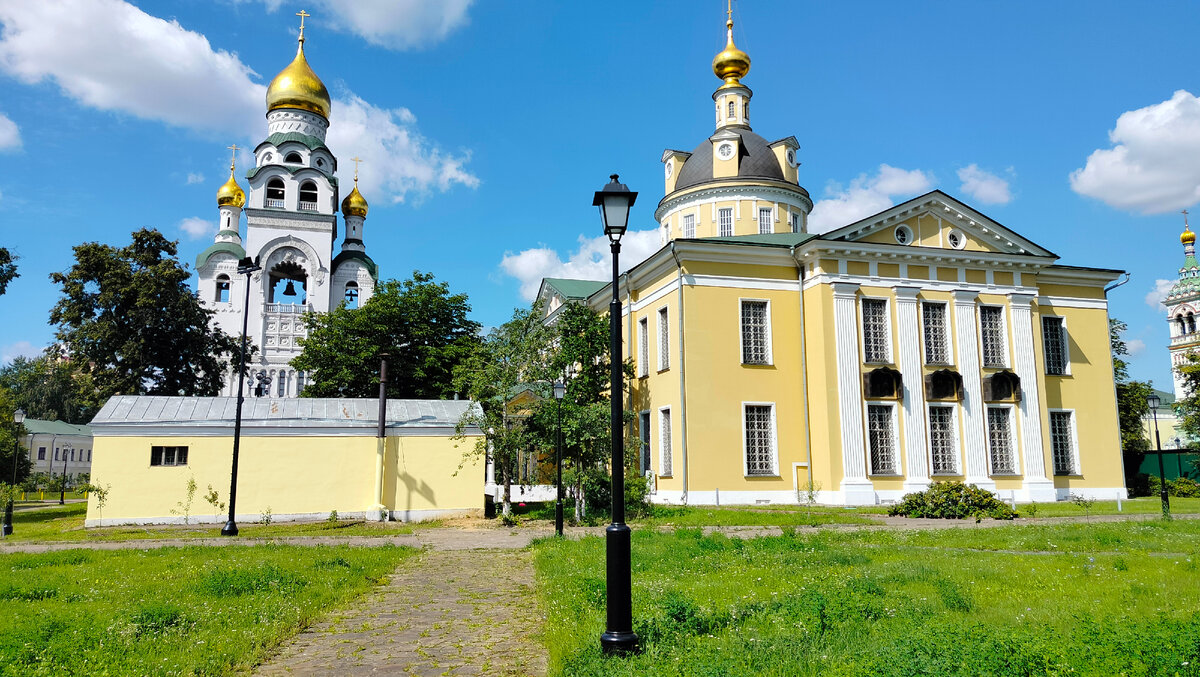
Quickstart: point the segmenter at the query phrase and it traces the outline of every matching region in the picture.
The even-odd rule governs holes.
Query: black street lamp
[[[555,528],[557,537],[563,536],[563,502],[562,479],[562,454],[561,407],[566,388],[565,384],[561,379],[554,382],[553,387],[553,394],[556,401],[557,426],[556,435],[556,491],[555,514]]]
[[[13,412],[14,434],[13,461],[12,483],[5,509],[2,530],[3,536],[7,537],[13,533],[13,506],[15,494],[17,477],[17,466],[20,448],[19,441],[20,428],[24,420],[24,411],[18,408]]]
[[[623,366],[621,337],[621,304],[618,293],[620,240],[626,230],[629,212],[637,195],[618,181],[618,174],[613,174],[602,190],[595,193],[593,205],[599,207],[605,234],[609,237],[612,256],[612,300],[610,304],[611,418],[611,507],[612,523],[606,528],[606,563],[607,615],[606,630],[600,637],[602,651],[607,654],[625,654],[638,651],[638,638],[632,629],[631,576],[631,532],[625,521],[623,423],[622,395],[623,391]]]
[[[1152,394],[1147,397],[1147,402],[1152,414],[1154,422],[1155,441],[1158,459],[1158,463],[1160,475],[1160,495],[1162,507],[1162,511],[1164,519],[1171,520],[1168,490],[1166,483],[1162,451],[1157,422],[1157,409],[1161,403],[1161,399],[1156,395]]]
[[[247,343],[248,313],[251,275],[261,269],[258,260],[245,257],[239,263],[236,273],[245,275],[245,297],[242,336],[238,365],[238,381],[231,473],[228,520],[220,533],[225,536],[238,536],[238,528],[235,521],[235,512],[242,409],[244,400],[245,356]]]

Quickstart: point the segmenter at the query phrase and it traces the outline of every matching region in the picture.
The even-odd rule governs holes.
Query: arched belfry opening
[[[274,265],[269,272],[269,303],[292,305],[305,305],[307,301],[307,292],[308,274],[302,265],[294,260],[284,260]]]

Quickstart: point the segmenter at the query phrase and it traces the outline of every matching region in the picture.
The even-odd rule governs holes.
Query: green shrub
[[[1187,477],[1179,477],[1172,480],[1167,480],[1167,492],[1169,497],[1200,497],[1200,483]],[[1149,496],[1159,496],[1161,489],[1161,483],[1158,477],[1152,475],[1148,477]]]
[[[980,514],[996,519],[1010,520],[1018,515],[1010,507],[998,499],[990,492],[972,485],[953,482],[935,482],[927,491],[906,494],[900,503],[891,506],[888,515],[925,518],[960,519]]]

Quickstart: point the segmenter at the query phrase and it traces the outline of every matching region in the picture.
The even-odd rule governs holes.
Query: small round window
[[[900,225],[895,228],[894,235],[896,242],[902,245],[909,245],[912,241],[912,231],[907,225]]]
[[[947,235],[947,242],[952,248],[961,250],[965,248],[966,244],[966,240],[964,235],[959,229],[951,229]]]

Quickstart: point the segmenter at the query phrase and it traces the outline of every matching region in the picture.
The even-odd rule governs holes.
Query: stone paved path
[[[356,602],[351,608],[333,613],[330,618],[298,635],[275,657],[258,668],[254,674],[266,676],[301,675],[474,675],[507,676],[545,675],[545,653],[537,637],[542,617],[537,607],[531,553],[527,550],[425,550],[419,557],[404,561],[387,583]]]

